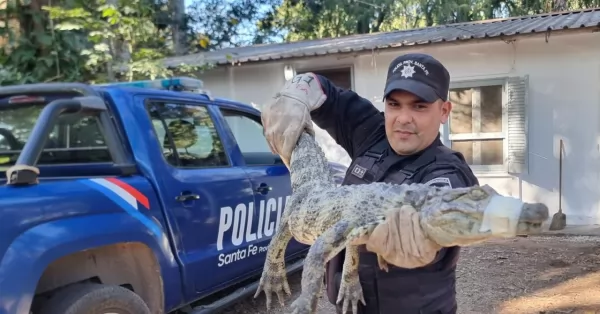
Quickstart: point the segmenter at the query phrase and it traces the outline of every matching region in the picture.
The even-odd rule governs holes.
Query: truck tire
[[[71,286],[59,291],[41,307],[40,314],[150,314],[150,310],[141,297],[132,291],[120,286],[113,285],[95,284],[78,284]]]

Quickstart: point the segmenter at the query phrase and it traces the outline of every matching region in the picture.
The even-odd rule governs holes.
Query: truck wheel
[[[121,286],[98,284],[76,284],[58,292],[42,306],[40,314],[150,314],[150,310],[141,297],[135,293]]]

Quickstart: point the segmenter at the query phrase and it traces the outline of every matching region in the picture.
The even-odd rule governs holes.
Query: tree
[[[157,13],[169,4],[147,0],[94,0],[90,1],[74,0],[67,4],[63,3],[42,5],[40,9],[19,5],[16,1],[11,3],[2,12],[7,18],[21,22],[19,26],[5,24],[0,35],[6,43],[0,51],[0,85],[53,81],[73,81],[97,83],[124,80],[150,79],[177,74],[186,74],[193,75],[205,67],[181,67],[174,69],[166,68],[162,63],[163,58],[174,54],[177,43],[177,32],[173,32],[172,23],[163,26],[157,18]],[[32,28],[23,26],[24,21],[34,21]]]
[[[281,4],[269,12],[258,22],[259,28],[255,41],[259,41],[267,35],[283,34],[283,40],[288,41],[344,36],[348,35],[407,29],[447,24],[524,15],[537,14],[547,12],[588,8],[600,6],[600,0],[396,0],[283,0]]]
[[[0,27],[0,85],[56,81],[98,82],[144,79],[179,74],[192,75],[210,66],[169,68],[164,67],[161,61],[164,57],[246,45],[342,36],[407,29],[452,23],[600,6],[600,0],[222,0],[196,0],[183,14],[183,0],[31,0],[27,2],[8,0],[0,4],[0,14],[4,22]]]
[[[187,17],[189,46],[187,51],[191,53],[210,50],[249,45],[256,43],[254,39],[256,31],[256,23],[265,17],[273,8],[277,7],[279,0],[231,0],[227,1],[219,0],[197,0],[188,7],[186,13]]]

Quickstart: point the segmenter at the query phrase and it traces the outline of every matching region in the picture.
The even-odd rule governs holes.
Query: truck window
[[[169,164],[176,167],[193,168],[221,167],[230,166],[225,150],[216,130],[214,123],[205,106],[156,101],[152,101],[148,104],[147,108],[164,157]]]
[[[276,163],[276,155],[272,153],[263,132],[263,128],[259,117],[254,117],[250,114],[228,109],[221,109],[222,114],[233,134],[244,158],[246,165],[270,165]]]
[[[1,133],[0,136],[0,150],[10,150],[10,145],[9,145],[7,140]]]
[[[10,146],[8,143],[7,139],[0,133],[0,151],[8,151],[10,150]],[[6,163],[9,163],[10,161],[10,157],[6,156],[0,156],[0,166]]]
[[[61,115],[51,132],[38,162],[39,165],[75,164],[109,162],[113,161],[100,128],[97,117],[82,113]],[[0,100],[0,167],[5,167],[13,165],[29,137],[39,115],[45,105],[44,103],[30,104],[24,104],[17,106],[3,106]]]

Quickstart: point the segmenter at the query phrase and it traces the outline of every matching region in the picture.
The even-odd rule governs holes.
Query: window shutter
[[[508,79],[507,86],[508,101],[507,108],[508,130],[508,157],[507,164],[509,173],[519,174],[528,172],[528,155],[527,132],[527,122],[528,76],[522,77],[512,77]]]

